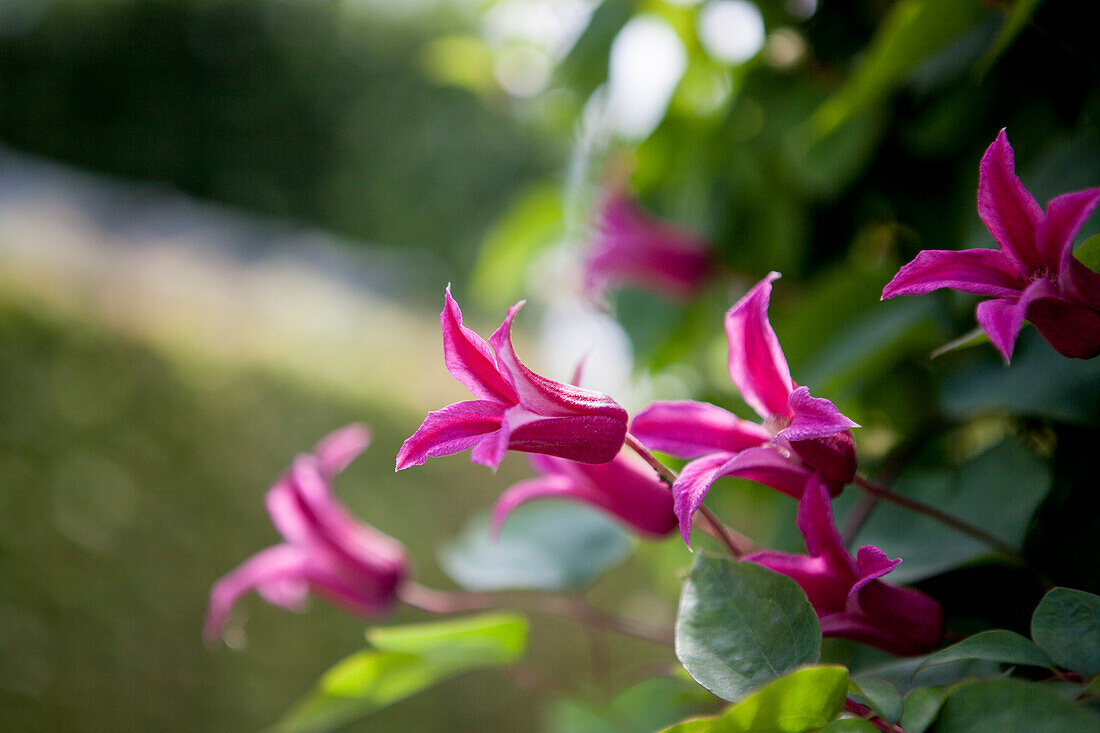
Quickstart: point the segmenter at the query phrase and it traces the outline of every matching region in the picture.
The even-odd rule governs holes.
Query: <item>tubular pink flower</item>
[[[708,243],[692,233],[665,223],[645,213],[622,192],[606,195],[600,211],[597,232],[584,259],[584,289],[591,299],[600,300],[608,289],[624,285],[637,285],[666,294],[674,298],[689,298],[701,288],[714,263]]]
[[[889,559],[880,549],[869,545],[861,547],[854,559],[849,555],[835,527],[828,493],[818,478],[810,477],[799,504],[797,524],[805,539],[808,555],[801,555],[770,551],[755,552],[743,559],[791,577],[802,587],[819,617],[823,635],[848,639],[868,644],[898,655],[920,654],[936,647],[943,635],[943,613],[938,603],[921,592],[888,584],[879,580],[902,561]]]
[[[903,295],[920,295],[943,287],[992,298],[977,306],[976,318],[1006,362],[1011,359],[1015,343],[1024,321],[1029,319],[1057,352],[1071,358],[1091,358],[1100,353],[1100,275],[1088,269],[1073,256],[1073,242],[1100,199],[1100,187],[1064,194],[1050,201],[1045,213],[1015,174],[1013,152],[1003,128],[981,160],[978,194],[978,212],[1000,250],[979,249],[958,251],[925,250],[901,269],[884,289],[882,299]]]
[[[531,465],[542,475],[515,484],[502,494],[494,509],[492,521],[493,532],[498,533],[511,512],[528,501],[544,498],[562,498],[589,504],[610,514],[640,534],[654,538],[665,536],[676,528],[677,521],[669,488],[655,476],[652,470],[632,453],[623,451],[611,461],[603,464],[584,464],[543,455],[530,456]]]
[[[607,395],[554,381],[533,373],[518,359],[511,341],[511,323],[524,301],[515,304],[487,344],[479,335],[462,325],[462,313],[447,288],[441,320],[445,365],[452,376],[466,386],[479,399],[456,403],[428,415],[419,429],[404,442],[396,458],[396,470],[422,464],[427,458],[450,455],[472,447],[471,461],[496,469],[508,450],[544,454],[586,463],[604,463],[614,458],[624,442],[628,417],[626,411]]]
[[[673,488],[675,508],[685,542],[689,541],[692,518],[716,479],[731,476],[757,481],[798,499],[811,475],[819,474],[833,494],[839,493],[856,473],[856,455],[849,429],[859,426],[840,413],[830,400],[810,396],[808,388],[795,385],[786,360],[767,315],[772,282],[780,276],[774,271],[747,293],[726,315],[725,325],[729,342],[729,374],[747,403],[760,415],[763,425],[746,421],[715,405],[695,402],[656,402],[634,418],[630,429],[650,449],[693,460],[685,466]]]
[[[271,520],[286,542],[259,552],[215,583],[212,589],[203,634],[210,644],[218,639],[236,602],[253,588],[270,603],[294,610],[301,609],[310,590],[324,596],[354,615],[370,617],[385,613],[395,604],[397,589],[409,573],[409,563],[402,544],[355,519],[333,496],[331,480],[370,443],[367,427],[354,423],[329,435],[316,446],[313,454],[300,455],[267,493],[266,504]]]

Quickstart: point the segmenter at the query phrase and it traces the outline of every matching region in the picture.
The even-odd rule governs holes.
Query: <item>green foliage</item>
[[[1041,685],[1017,679],[979,680],[965,685],[950,695],[944,705],[936,722],[935,731],[958,733],[1060,733],[1096,730],[1100,724],[1100,715],[1070,701]]]
[[[818,729],[833,720],[843,707],[848,688],[848,673],[846,668],[839,666],[810,666],[792,672],[772,681],[722,714],[710,719],[686,721],[665,731],[665,733],[790,733],[803,733]]]
[[[933,505],[982,528],[1011,545],[1020,546],[1033,514],[1051,487],[1050,468],[1027,447],[1015,440],[1007,440],[965,462],[948,475],[917,469],[900,477],[894,486],[899,492]],[[873,544],[882,548],[892,557],[901,557],[904,561],[889,575],[892,582],[910,582],[934,575],[991,553],[985,545],[931,520],[894,506],[879,506],[857,538],[858,544]]]
[[[1083,591],[1058,587],[1048,592],[1037,607],[1032,619],[1031,630],[1034,641],[1045,650],[1058,665],[1081,674],[1088,679],[1100,672],[1100,597]]]
[[[878,102],[897,87],[915,67],[974,25],[982,16],[984,8],[978,0],[902,0],[893,6],[888,17],[883,21],[862,62],[838,93],[825,102],[813,115],[813,129],[816,136],[824,137],[838,128],[854,114]]]
[[[891,724],[897,722],[902,713],[903,701],[896,688],[888,681],[872,677],[863,677],[852,682],[853,691],[864,698],[869,706],[881,717]]]
[[[479,591],[510,589],[566,590],[588,586],[610,568],[622,562],[633,550],[633,542],[608,516],[586,506],[568,502],[540,501],[519,507],[509,517],[497,539],[490,535],[490,515],[484,514],[471,520],[457,539],[441,547],[438,552],[440,565],[456,583],[467,589]]]
[[[949,647],[927,657],[921,664],[918,670],[934,665],[965,659],[983,659],[1008,664],[1028,665],[1052,668],[1053,663],[1048,655],[1037,644],[1014,632],[998,629],[981,632]]]
[[[610,703],[598,708],[582,704],[574,700],[560,700],[551,706],[544,729],[545,733],[605,733],[650,733],[690,716],[708,712],[715,708],[717,700],[680,671],[677,675],[652,678],[634,685],[619,693]]]
[[[1077,247],[1074,251],[1075,257],[1079,260],[1087,267],[1094,271],[1100,271],[1100,234],[1088,238]]]
[[[1044,0],[1014,0],[1008,13],[996,38],[979,61],[975,66],[976,75],[983,75],[998,59],[1026,26]]]
[[[525,652],[527,637],[527,621],[519,615],[495,613],[454,620],[369,630],[367,636],[374,648],[362,651],[344,660],[325,673],[312,693],[297,704],[276,729],[289,733],[329,730],[394,703],[454,675],[476,669],[505,666],[514,662]]]
[[[721,698],[736,702],[775,678],[800,666],[817,662],[821,651],[820,623],[801,588],[792,579],[750,563],[741,563],[722,558],[700,555],[683,587],[676,629],[676,653],[681,663],[696,681]]]

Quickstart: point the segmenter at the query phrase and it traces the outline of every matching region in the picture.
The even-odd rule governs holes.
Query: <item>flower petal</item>
[[[1025,273],[1042,268],[1042,259],[1036,245],[1036,230],[1044,216],[1042,209],[1015,174],[1014,165],[1014,154],[1003,128],[987,150],[981,162],[978,193],[978,209],[980,217],[1003,252],[1013,259]]]
[[[1058,273],[1058,278],[1061,289],[1065,289],[1069,282],[1063,282],[1071,276],[1069,263],[1073,258],[1073,246],[1075,238],[1100,201],[1100,187],[1061,195],[1048,202],[1046,218],[1038,225],[1036,233],[1038,250],[1048,270],[1052,273]]]
[[[732,380],[747,403],[763,418],[774,416],[790,416],[787,400],[795,385],[791,377],[786,359],[768,319],[768,309],[772,282],[780,277],[779,273],[772,272],[753,288],[726,313],[725,323],[729,344],[729,372]]]
[[[960,251],[946,250],[923,250],[909,263],[903,266],[883,290],[882,298],[887,299],[901,295],[920,295],[942,288],[947,288],[974,294],[996,297],[1010,297],[1019,292],[1025,285],[1024,277],[1017,265],[1003,253],[993,249],[973,249]]]
[[[1026,316],[1054,349],[1064,356],[1071,358],[1090,359],[1100,354],[1100,310],[1093,309],[1082,303],[1060,297],[1039,297],[1033,300],[1028,308]]]
[[[721,452],[701,457],[685,465],[673,487],[674,509],[678,518],[685,543],[689,543],[692,516],[702,503],[711,485],[719,478],[728,476],[750,480],[798,498],[807,484],[807,480],[812,474],[798,462],[783,455],[773,446],[767,445],[748,449],[735,454]]]
[[[864,586],[857,596],[858,611],[882,632],[883,636],[878,639],[876,645],[895,654],[908,655],[923,653],[935,648],[943,636],[943,610],[935,600],[923,593],[914,589],[898,587],[881,581],[875,581]]]
[[[744,556],[743,561],[754,563],[790,577],[797,582],[805,593],[819,616],[842,610],[846,599],[848,587],[846,578],[838,576],[828,565],[824,559],[775,551],[762,551]]]
[[[689,232],[669,225],[641,211],[634,202],[621,193],[608,197],[602,208],[598,232],[584,261],[584,288],[589,297],[599,300],[607,288],[623,284],[638,284],[677,298],[689,297],[700,289],[712,264],[708,243]]]
[[[626,412],[621,415],[584,414],[559,417],[539,417],[517,426],[512,426],[508,448],[515,451],[545,454],[583,463],[598,464],[607,462],[614,458],[621,449],[626,433]]]
[[[478,334],[462,325],[462,314],[457,302],[452,298],[449,285],[445,293],[445,306],[440,316],[444,347],[444,357],[447,370],[454,378],[463,384],[478,398],[510,404],[514,404],[518,401],[514,391],[498,367],[495,359],[487,344]]]
[[[415,433],[406,440],[397,454],[395,470],[400,471],[410,466],[423,464],[428,456],[436,457],[454,454],[478,444],[483,437],[500,429],[505,407],[497,402],[479,400],[455,403],[435,412],[430,412]]]
[[[317,460],[319,469],[322,474],[327,480],[339,473],[345,468],[370,444],[371,436],[369,429],[361,423],[353,423],[330,434],[321,440],[315,447],[313,453]]]
[[[788,441],[791,450],[825,482],[830,495],[837,496],[854,477],[858,466],[858,460],[853,439],[849,430],[828,437],[799,441]]]
[[[768,442],[772,437],[763,426],[740,419],[732,413],[709,403],[690,401],[655,402],[632,419],[631,431],[647,448],[690,459],[718,451],[733,453]]]
[[[807,387],[800,387],[791,392],[788,403],[790,412],[793,416],[789,425],[778,433],[790,441],[801,441],[828,437],[860,426],[839,412],[835,405],[828,399],[811,397]]]
[[[989,336],[991,341],[1001,354],[1006,364],[1010,361],[1018,335],[1032,301],[1041,297],[1059,297],[1052,283],[1044,278],[1031,283],[1018,298],[999,298],[979,303],[976,310],[976,319]]]
[[[499,498],[493,509],[489,533],[494,537],[498,536],[507,518],[515,509],[531,500],[556,497],[569,498],[584,501],[588,499],[586,492],[571,477],[560,474],[551,474],[533,478],[518,482],[507,489]]]
[[[308,556],[302,549],[291,545],[281,544],[266,549],[254,555],[215,583],[211,591],[204,627],[204,637],[208,643],[216,643],[229,618],[232,608],[240,598],[254,588],[266,587],[265,600],[292,610],[298,610],[305,599],[308,588],[304,579],[304,570],[308,563]]]
[[[807,550],[810,555],[823,558],[826,563],[838,575],[847,576],[846,588],[857,581],[857,564],[850,556],[835,526],[830,499],[825,487],[818,477],[812,475],[806,482],[799,505],[796,523],[805,540]]]

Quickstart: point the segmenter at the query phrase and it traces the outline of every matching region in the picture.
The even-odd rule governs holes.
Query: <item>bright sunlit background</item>
[[[364,646],[363,624],[318,601],[301,617],[248,599],[222,649],[205,649],[199,634],[210,583],[276,538],[263,510],[262,494],[290,460],[334,428],[356,419],[371,425],[376,441],[338,482],[339,495],[358,515],[409,546],[420,581],[448,588],[435,548],[529,469],[512,455],[495,477],[460,454],[394,476],[393,456],[427,412],[466,396],[443,368],[437,317],[448,282],[476,331],[488,335],[515,300],[531,300],[517,322],[519,352],[534,369],[564,381],[584,359],[584,385],[609,392],[632,411],[651,399],[699,396],[738,405],[725,373],[721,315],[736,295],[773,268],[786,274],[774,319],[794,368],[868,426],[860,451],[873,463],[932,409],[921,396],[937,388],[927,370],[897,356],[904,349],[926,353],[963,330],[973,304],[950,298],[891,302],[868,316],[889,273],[923,246],[984,246],[972,201],[977,159],[998,128],[1009,124],[1028,183],[1041,198],[1098,181],[1096,65],[1081,62],[1073,23],[1052,7],[1039,32],[1006,31],[1006,3],[961,2],[949,19],[895,18],[895,6],[934,6],[928,2],[740,0],[0,0],[0,730],[254,730],[270,726],[337,660]],[[591,730],[567,696],[599,705],[642,670],[675,664],[663,648],[579,633],[570,623],[538,616],[526,674],[478,671],[380,712],[351,730]],[[603,311],[579,295],[577,266],[601,183],[627,180],[655,212],[714,240],[722,279],[692,307],[630,290]],[[675,540],[645,549],[594,589],[593,598],[623,614],[671,624],[685,551]],[[790,543],[774,523],[794,509],[751,489],[727,505],[763,539]],[[902,50],[866,50],[877,32],[898,26]]]

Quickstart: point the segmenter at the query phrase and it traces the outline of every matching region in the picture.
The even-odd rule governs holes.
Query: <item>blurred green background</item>
[[[1010,434],[1042,447],[1045,431],[1097,424],[1100,374],[1087,364],[1059,374],[1048,395],[1029,401],[1035,381],[988,389],[998,360],[979,348],[927,362],[928,352],[972,328],[973,300],[951,294],[877,304],[883,283],[919,250],[990,245],[973,208],[978,159],[999,128],[1007,126],[1024,180],[1040,200],[1100,181],[1100,103],[1097,48],[1072,3],[905,0],[721,2],[594,0],[0,0],[0,726],[7,730],[248,730],[271,725],[335,661],[363,646],[362,624],[318,602],[302,617],[249,600],[246,648],[207,650],[199,636],[209,584],[276,537],[262,509],[262,493],[296,453],[353,419],[370,423],[376,441],[337,484],[353,511],[409,546],[421,581],[445,586],[434,549],[527,470],[516,456],[494,477],[457,455],[394,476],[392,456],[428,410],[464,397],[442,368],[436,313],[447,281],[482,334],[513,300],[530,296],[520,353],[535,367],[564,379],[572,367],[555,344],[583,350],[591,330],[562,328],[599,181],[619,169],[649,209],[712,238],[724,268],[698,303],[682,304],[641,292],[619,292],[610,305],[629,339],[604,372],[626,406],[688,394],[738,406],[725,372],[720,316],[743,289],[772,269],[782,270],[772,317],[796,376],[866,426],[858,437],[864,465],[891,471],[905,454],[952,466]],[[671,652],[639,642],[587,637],[567,622],[539,617],[523,674],[488,670],[450,681],[353,726],[363,730],[590,730],[584,716],[552,702],[568,698],[597,708],[639,674],[674,664]],[[674,541],[644,550],[594,588],[594,600],[624,613],[670,624],[686,552]],[[791,544],[790,503],[750,490],[713,498],[730,522],[780,546]],[[1037,557],[1056,558],[1100,532],[1068,488],[1050,506],[1065,531],[1031,540]],[[1095,590],[1095,567],[1062,565],[1066,580]],[[1043,345],[1025,341],[1021,368],[1045,369]]]

